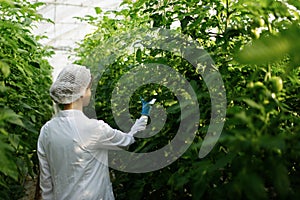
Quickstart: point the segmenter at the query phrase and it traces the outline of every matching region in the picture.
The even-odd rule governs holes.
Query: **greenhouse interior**
[[[124,200],[195,200],[206,199],[211,200],[300,199],[300,0],[97,0],[0,0],[0,200],[83,199]]]
[[[59,71],[65,66],[73,62],[75,58],[70,58],[71,51],[76,45],[76,43],[83,39],[85,35],[92,32],[94,27],[87,23],[83,22],[75,17],[83,17],[87,15],[96,15],[95,8],[98,7],[104,11],[109,10],[113,10],[118,9],[118,7],[121,2],[120,0],[108,1],[110,0],[87,0],[89,1],[75,0],[70,1],[64,0],[30,0],[29,2],[35,3],[36,2],[41,2],[45,4],[37,8],[37,12],[41,14],[44,17],[51,20],[51,22],[44,21],[37,23],[33,30],[34,34],[40,35],[44,35],[47,37],[40,42],[44,45],[52,46],[56,54],[49,58],[50,64],[55,68],[53,72],[53,76],[56,77]]]

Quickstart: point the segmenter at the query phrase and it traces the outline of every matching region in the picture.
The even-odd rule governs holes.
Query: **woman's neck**
[[[74,102],[66,105],[64,105],[64,110],[69,110],[73,109],[82,111],[83,109],[82,101],[79,100],[78,102],[78,100]]]

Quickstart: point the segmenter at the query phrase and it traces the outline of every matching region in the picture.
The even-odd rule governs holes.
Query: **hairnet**
[[[91,81],[91,75],[90,70],[83,66],[77,65],[73,65],[63,68],[63,69],[59,74],[57,78],[53,83],[50,89],[50,95],[55,102],[59,104],[67,104],[71,103],[75,101],[85,94],[86,90],[89,85]]]

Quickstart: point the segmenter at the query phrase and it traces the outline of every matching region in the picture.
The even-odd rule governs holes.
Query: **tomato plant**
[[[110,100],[113,89],[118,81],[132,66],[155,62],[171,66],[185,76],[192,84],[197,93],[201,115],[199,130],[193,143],[185,154],[174,163],[160,170],[143,174],[129,174],[112,170],[114,188],[117,199],[274,199],[294,199],[300,196],[298,176],[299,176],[299,126],[300,121],[299,112],[299,63],[296,49],[299,49],[299,42],[292,45],[281,46],[275,42],[299,40],[293,36],[299,32],[299,1],[288,1],[289,5],[281,1],[234,1],[224,0],[202,1],[184,1],[180,0],[156,1],[141,0],[135,2],[123,1],[124,10],[103,13],[93,18],[82,18],[99,28],[84,39],[77,50],[81,63],[86,64],[95,69],[102,58],[109,55],[109,51],[102,48],[106,46],[105,41],[128,32],[136,27],[158,27],[172,29],[188,36],[199,42],[212,57],[223,78],[227,92],[228,104],[226,122],[221,137],[211,153],[203,159],[198,158],[198,152],[209,125],[210,113],[210,102],[207,88],[192,66],[183,59],[172,54],[152,49],[135,49],[133,53],[125,52],[105,69],[98,85],[95,99],[98,116],[117,127],[112,116]],[[139,139],[129,150],[143,152],[155,151],[172,140],[180,120],[180,112],[174,96],[168,89],[158,85],[148,85],[142,87],[133,94],[131,107],[132,115],[138,117],[139,104],[136,100],[140,94],[150,97],[155,94],[161,104],[169,111],[166,123],[160,134],[152,138]],[[167,104],[171,100],[175,100],[175,104]]]
[[[36,144],[39,131],[43,123],[50,118],[52,113],[51,100],[48,94],[51,81],[51,68],[45,58],[51,55],[51,52],[38,43],[38,36],[34,36],[31,32],[32,28],[32,23],[43,19],[40,15],[36,13],[36,9],[41,3],[32,4],[26,1],[5,1],[0,1],[0,75],[0,157],[0,193],[1,199],[19,199],[23,194],[24,190],[23,185],[27,176],[35,176],[38,172],[38,166],[36,152]]]
[[[299,62],[296,50],[299,46],[299,42],[294,43],[290,41],[300,41],[295,35],[299,35],[299,2],[291,0],[287,3],[282,1],[251,1],[247,0],[237,1],[221,0],[205,1],[188,1],[176,0],[160,1],[141,0],[139,1],[123,1],[123,10],[101,13],[94,17],[81,18],[98,27],[96,32],[84,38],[77,50],[80,62],[98,70],[101,63],[105,69],[98,84],[95,100],[98,117],[106,120],[115,126],[110,103],[111,95],[116,83],[134,65],[140,65],[154,62],[171,66],[182,74],[192,85],[197,94],[201,116],[197,133],[193,143],[183,156],[169,166],[159,170],[143,174],[131,174],[112,170],[114,188],[117,199],[268,199],[294,199],[300,197],[299,182],[299,133],[300,124],[299,107]],[[203,159],[198,158],[198,153],[209,124],[210,114],[210,101],[208,91],[203,81],[199,77],[194,68],[183,59],[170,53],[152,49],[135,49],[133,53],[125,52],[106,67],[102,58],[113,53],[104,48],[105,42],[137,27],[151,28],[156,27],[169,29],[182,33],[199,42],[215,61],[215,65],[221,74],[226,87],[228,104],[226,122],[221,137],[211,153]],[[130,150],[142,152],[155,151],[171,141],[178,127],[180,116],[179,106],[174,95],[168,89],[158,85],[142,87],[131,98],[135,99],[140,95],[155,95],[168,112],[166,124],[159,134],[152,138],[138,139]],[[132,115],[139,116],[136,112],[139,108],[138,102],[133,100],[131,106]],[[175,104],[169,104],[170,100],[175,100]]]

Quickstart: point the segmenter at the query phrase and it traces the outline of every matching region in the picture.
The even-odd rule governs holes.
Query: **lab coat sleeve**
[[[43,144],[44,136],[44,126],[41,131],[40,136],[38,140],[38,144],[37,151],[39,160],[40,170],[40,187],[42,191],[42,199],[45,200],[49,200],[53,199],[53,189],[51,176],[49,164],[46,156],[45,149]]]
[[[114,150],[118,150],[122,149],[119,147],[126,147],[133,143],[135,141],[133,136],[129,134],[123,132],[116,129],[111,128],[110,126],[101,120],[99,120],[98,123],[98,129],[97,138],[93,145],[95,149],[102,148]]]

